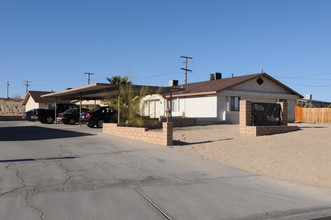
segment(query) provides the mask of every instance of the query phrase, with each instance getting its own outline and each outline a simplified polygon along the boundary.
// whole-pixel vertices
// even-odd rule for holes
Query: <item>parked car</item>
[[[80,115],[80,123],[85,124],[87,124],[89,119],[90,118],[85,117],[90,113],[86,112],[82,112]]]
[[[103,107],[99,107],[92,109],[94,110],[89,111],[85,118],[81,118],[81,122],[85,122],[84,121],[87,123],[88,127],[92,127],[97,126],[98,128],[102,128],[104,122],[112,122],[116,123],[117,121],[117,112],[113,107],[107,106],[101,106]]]
[[[42,123],[52,124],[54,122],[55,118],[55,105],[54,105],[49,109],[39,109],[36,111],[36,115],[39,121]],[[79,108],[78,106],[74,104],[73,104],[60,103],[56,104],[56,109],[57,113],[66,111],[67,110],[71,108]]]
[[[37,117],[35,117],[36,111],[39,109],[31,109],[31,110],[23,112],[22,117],[23,120],[26,120],[33,121],[37,119]]]
[[[77,122],[79,122],[80,116],[80,109],[78,108],[71,108],[61,113],[58,113],[56,118],[57,122],[61,122],[65,124],[68,124],[73,125]],[[90,109],[84,108],[81,109],[82,113],[86,112]]]

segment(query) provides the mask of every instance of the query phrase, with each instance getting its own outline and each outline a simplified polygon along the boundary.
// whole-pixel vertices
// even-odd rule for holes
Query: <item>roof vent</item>
[[[169,80],[168,86],[178,86],[178,80]]]
[[[212,73],[210,75],[210,81],[221,79],[222,79],[222,73],[216,72]]]

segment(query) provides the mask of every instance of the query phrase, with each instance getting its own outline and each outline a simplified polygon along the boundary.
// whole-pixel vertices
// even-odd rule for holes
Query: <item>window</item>
[[[235,96],[231,96],[230,99],[230,111],[239,111],[240,108],[239,107],[240,97]]]

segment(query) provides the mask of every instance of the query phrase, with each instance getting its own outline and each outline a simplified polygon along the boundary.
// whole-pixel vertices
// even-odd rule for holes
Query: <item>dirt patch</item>
[[[257,137],[239,136],[239,125],[221,125],[199,126],[184,128],[178,128],[174,129],[175,149],[227,164],[239,168],[247,170],[263,175],[303,183],[322,186],[331,187],[331,177],[330,173],[331,161],[331,124],[314,124],[302,123],[304,124],[296,124],[301,130],[288,133]]]
[[[21,105],[21,101],[14,101],[0,100],[0,116],[20,116],[24,111],[24,106]]]

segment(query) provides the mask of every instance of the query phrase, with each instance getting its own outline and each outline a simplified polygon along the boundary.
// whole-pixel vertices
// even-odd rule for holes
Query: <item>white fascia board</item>
[[[290,94],[275,93],[257,92],[251,92],[236,90],[223,90],[217,93],[220,96],[238,96],[242,98],[246,98],[248,99],[253,98],[251,99],[258,98],[264,99],[271,98],[279,99],[296,100],[300,98],[300,97],[296,95]]]

